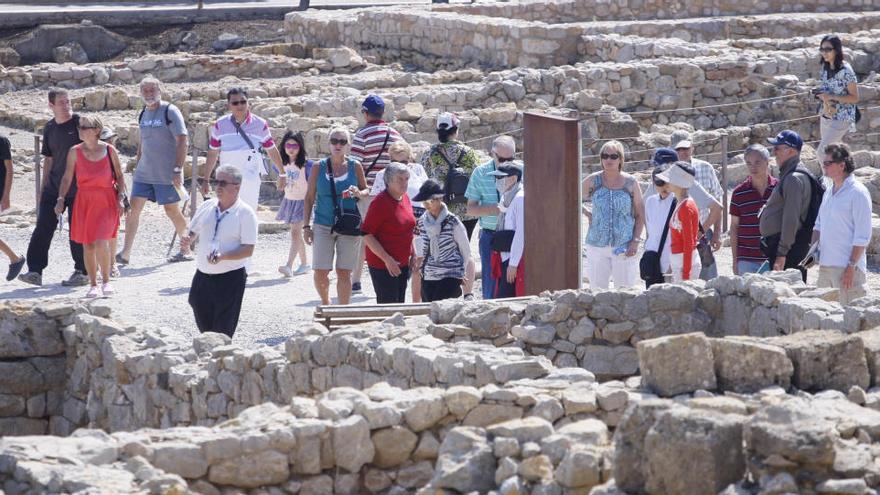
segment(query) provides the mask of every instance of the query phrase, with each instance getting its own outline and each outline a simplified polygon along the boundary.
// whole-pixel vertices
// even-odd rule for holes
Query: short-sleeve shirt
[[[72,118],[61,125],[53,119],[48,122],[43,130],[41,155],[52,158],[53,162],[48,183],[43,186],[43,197],[54,201],[58,195],[61,181],[65,173],[68,151],[75,145],[81,142],[78,132],[79,115],[74,114]],[[74,179],[67,194],[68,198],[74,197],[76,192],[76,183]]]
[[[11,151],[11,144],[7,137],[0,136],[0,200],[4,199],[4,193],[7,170],[5,165],[5,161],[12,160]]]
[[[230,114],[218,120],[211,128],[209,147],[214,150],[227,151],[246,151],[252,149],[237,130],[234,121],[234,116]],[[248,135],[255,148],[261,147],[265,149],[273,148],[275,144],[266,120],[249,113],[241,126],[242,130]]]
[[[495,177],[488,174],[496,169],[496,164],[494,159],[475,168],[471,176],[465,195],[468,200],[477,201],[480,206],[489,206],[498,204],[500,197],[495,185]],[[497,227],[497,215],[486,215],[479,217],[480,227],[484,230],[489,230],[494,231]]]
[[[823,91],[833,96],[844,96],[849,95],[847,87],[850,83],[858,83],[857,78],[855,73],[849,63],[844,62],[839,70],[829,77],[829,72],[823,69],[821,75],[821,86]],[[835,103],[836,112],[831,116],[831,120],[855,122],[856,113],[856,105],[845,103]]]
[[[421,162],[428,176],[445,186],[449,165],[441,153],[452,163],[457,167],[461,168],[470,175],[478,165],[478,156],[472,148],[457,140],[451,140],[434,146],[423,155]],[[449,211],[464,221],[475,218],[466,214],[467,207],[464,202],[452,205],[448,205]]]
[[[357,131],[352,138],[350,156],[356,160],[360,161],[366,174],[366,180],[368,187],[372,187],[379,172],[385,168],[391,162],[388,150],[393,143],[402,140],[400,133],[381,120],[375,120],[368,123]],[[375,159],[375,166],[370,168]]]
[[[412,250],[412,244],[416,222],[409,197],[405,193],[400,201],[395,200],[387,191],[383,191],[371,202],[366,216],[362,224],[361,229],[364,233],[373,235],[385,251],[396,260],[399,266],[407,266]],[[365,253],[368,266],[377,269],[386,269],[385,263],[371,250],[367,248]]]
[[[153,110],[146,108],[139,122],[140,141],[140,159],[133,176],[133,181],[149,184],[157,184],[172,185],[174,174],[173,170],[177,165],[177,136],[187,136],[187,131],[182,113],[176,106],[166,102],[161,102],[157,109]],[[166,120],[166,109],[170,125]]]
[[[766,260],[760,248],[760,234],[758,213],[766,203],[779,180],[771,176],[763,196],[753,187],[751,177],[749,177],[732,191],[729,211],[731,216],[739,217],[739,226],[737,232],[737,248],[736,259],[745,261],[762,262]]]
[[[214,249],[218,249],[220,253],[228,253],[237,249],[244,245],[256,245],[258,230],[258,221],[253,209],[239,198],[231,207],[220,213],[217,198],[213,198],[204,202],[198,209],[189,225],[189,231],[198,234],[196,251],[197,269],[201,272],[207,274],[220,274],[236,270],[246,266],[248,259],[230,260],[224,260],[216,264],[209,264],[207,257]]]

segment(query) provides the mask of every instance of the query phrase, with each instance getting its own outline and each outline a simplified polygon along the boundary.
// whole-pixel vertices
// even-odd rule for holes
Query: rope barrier
[[[810,95],[809,91],[771,97],[734,102],[701,106],[671,109],[665,109],[641,111],[627,112],[592,112],[585,114],[591,116],[601,116],[622,114],[623,115],[650,115],[660,113],[665,113],[686,112],[694,110],[701,110],[731,106],[745,105],[801,96]]]

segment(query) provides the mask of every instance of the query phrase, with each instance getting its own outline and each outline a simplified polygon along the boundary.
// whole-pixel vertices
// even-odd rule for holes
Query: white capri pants
[[[670,256],[670,262],[672,278],[673,283],[677,283],[683,281],[683,271],[684,257],[682,253],[672,253]],[[699,279],[701,268],[701,261],[698,253],[695,249],[692,254],[692,264],[689,280],[694,280]]]
[[[613,255],[614,247],[597,247],[586,244],[586,252],[587,276],[589,280],[591,290],[608,289],[610,280],[614,279],[614,288],[634,287],[639,281],[638,256],[628,257],[624,255]]]
[[[841,143],[844,137],[850,130],[852,122],[848,121],[841,121],[830,119],[820,116],[820,134],[821,140],[816,149],[817,158],[821,164],[824,159],[824,150],[827,145],[834,143]]]

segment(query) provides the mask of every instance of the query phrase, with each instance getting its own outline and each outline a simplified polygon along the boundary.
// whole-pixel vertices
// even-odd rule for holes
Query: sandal
[[[191,261],[195,258],[189,254],[184,254],[183,252],[179,252],[166,260],[170,263]]]
[[[115,259],[118,265],[128,265],[129,263],[129,259],[122,257],[121,253],[117,253],[115,256]]]

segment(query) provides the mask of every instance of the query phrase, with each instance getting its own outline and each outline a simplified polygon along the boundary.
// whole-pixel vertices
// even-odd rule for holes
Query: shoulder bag
[[[665,244],[668,234],[670,221],[676,207],[677,199],[673,198],[662,232],[659,245],[659,251],[650,250],[646,250],[641,257],[639,265],[640,271],[640,278],[645,281],[651,283],[663,283],[664,279],[661,264],[661,254]]]
[[[331,161],[328,157],[325,161],[327,168],[327,174],[330,184],[331,194],[334,206],[334,223],[331,228],[331,233],[337,233],[341,235],[359,236],[364,235],[360,229],[361,225],[361,216],[358,209],[343,209],[340,204],[340,201],[338,197],[333,174]]]

